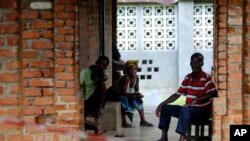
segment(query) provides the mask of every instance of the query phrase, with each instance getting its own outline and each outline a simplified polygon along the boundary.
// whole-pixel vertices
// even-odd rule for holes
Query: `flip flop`
[[[114,135],[114,137],[125,137],[125,135],[123,134],[118,134]]]
[[[125,128],[133,128],[135,127],[131,124],[123,124],[122,127]]]
[[[151,127],[155,126],[153,124],[146,121],[141,123],[140,122],[140,126]]]

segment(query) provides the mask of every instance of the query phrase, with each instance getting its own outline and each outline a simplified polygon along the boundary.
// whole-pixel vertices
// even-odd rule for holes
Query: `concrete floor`
[[[119,138],[113,138],[117,133],[121,133],[125,135],[125,137],[121,139],[123,139],[126,141],[156,141],[160,138],[161,134],[161,130],[158,129],[158,125],[159,119],[155,116],[154,111],[155,111],[155,107],[151,107],[153,108],[145,108],[145,114],[146,120],[154,124],[154,127],[140,127],[139,123],[140,123],[139,115],[137,111],[135,111],[135,115],[134,120],[132,125],[136,126],[133,128],[121,128],[120,131],[108,131],[105,133],[103,134],[106,136],[111,137],[115,140],[119,140]],[[172,119],[169,131],[169,141],[178,141],[179,137],[179,136],[175,131],[177,120],[176,118],[172,118]]]

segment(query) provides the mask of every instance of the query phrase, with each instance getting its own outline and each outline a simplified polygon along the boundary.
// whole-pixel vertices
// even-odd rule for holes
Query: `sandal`
[[[146,121],[145,122],[141,122],[140,125],[141,126],[149,127],[153,127],[154,125],[153,124]]]
[[[125,128],[133,128],[135,127],[131,124],[127,124],[129,123],[125,124],[122,124],[122,127]]]
[[[114,135],[114,137],[125,137],[125,135],[123,134],[118,134]]]

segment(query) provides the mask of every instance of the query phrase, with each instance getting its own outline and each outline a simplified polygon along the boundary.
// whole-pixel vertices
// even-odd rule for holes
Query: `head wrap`
[[[130,67],[136,65],[134,66],[138,67],[138,60],[127,60],[125,66],[125,70],[123,72],[125,75]]]

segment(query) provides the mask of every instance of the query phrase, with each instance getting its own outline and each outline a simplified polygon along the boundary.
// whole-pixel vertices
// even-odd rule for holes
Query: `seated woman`
[[[131,121],[132,123],[133,116],[133,112],[135,109],[139,112],[140,118],[140,126],[149,126],[149,127],[153,126],[153,124],[146,121],[144,115],[143,102],[142,100],[143,96],[139,91],[139,79],[137,75],[138,63],[138,61],[136,61],[130,60],[126,62],[125,67],[124,74],[121,78],[120,81],[109,88],[106,97],[108,101],[121,101],[122,109],[122,127],[128,128],[133,126],[127,122],[126,117],[127,115]]]

